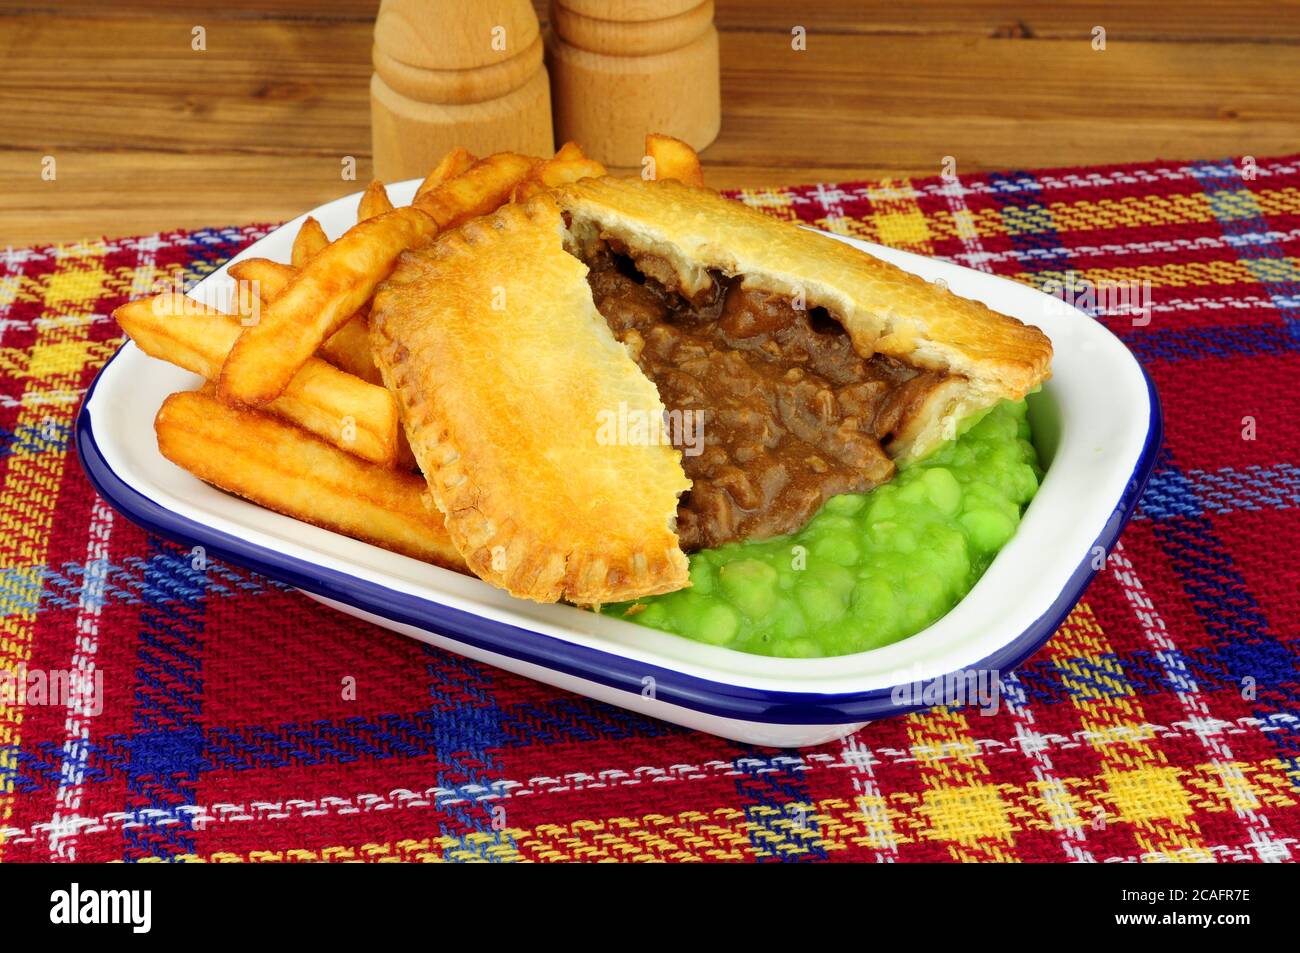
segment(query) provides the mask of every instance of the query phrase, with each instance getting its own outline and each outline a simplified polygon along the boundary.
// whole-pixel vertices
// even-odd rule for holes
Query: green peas
[[[852,570],[838,564],[825,561],[818,561],[811,564],[805,572],[803,576],[804,581],[818,584],[840,595],[846,595],[850,593],[856,584],[856,576]]]
[[[697,558],[691,560],[689,575],[692,589],[698,594],[707,595],[713,591],[714,585],[714,576],[712,568],[707,559]]]
[[[724,645],[732,640],[740,626],[740,620],[736,612],[727,604],[719,603],[710,606],[701,614],[696,631],[700,640],[717,645]]]
[[[786,641],[794,639],[804,634],[808,629],[808,622],[795,602],[787,599],[780,602],[770,615],[771,630],[779,640]]]
[[[828,499],[821,512],[847,516],[851,516],[859,512],[866,503],[867,494],[842,494]]]
[[[898,514],[898,507],[896,501],[897,490],[889,485],[875,489],[868,497],[870,501],[866,511],[868,522],[881,522],[893,519]]]
[[[904,466],[892,482],[865,494],[844,494],[830,499],[802,531],[771,540],[742,542],[692,555],[689,589],[641,600],[629,620],[704,642],[748,652],[794,658],[841,655],[886,645],[910,636],[942,616],[966,594],[1019,525],[1022,507],[1037,491],[1042,472],[1031,439],[1024,402],[1006,403],[958,424],[959,438],[942,446],[925,459]],[[620,616],[629,606],[609,606],[605,611]]]
[[[1038,488],[1038,478],[1031,466],[1023,462],[1014,466],[1011,471],[1012,498],[1018,503],[1027,503],[1035,494]]]
[[[909,526],[898,523],[876,525],[881,529],[875,534],[882,546],[886,546],[896,552],[906,554],[914,552],[916,547],[916,537],[914,532]],[[887,525],[888,529],[883,528]]]
[[[852,533],[856,527],[855,522],[848,516],[835,513],[827,513],[824,509],[807,528],[817,535]]]
[[[842,566],[853,566],[860,557],[860,550],[858,545],[851,536],[847,535],[826,536],[818,540],[813,548],[814,555]]]
[[[1016,526],[1006,515],[993,509],[980,509],[969,510],[960,517],[961,524],[967,530],[972,542],[979,550],[994,551],[1002,547],[1014,532]]]
[[[829,586],[813,582],[807,582],[797,587],[795,591],[800,607],[813,623],[826,623],[834,621],[841,617],[846,609],[846,601],[842,596]]]
[[[807,638],[783,640],[775,644],[775,654],[785,657],[804,658],[819,657],[825,654],[821,646],[815,640]]]
[[[653,603],[647,604],[641,603],[642,608],[629,618],[641,624],[658,628],[664,628],[669,614],[667,607],[661,603]]]
[[[906,586],[906,596],[909,609],[924,615],[932,611],[936,607],[942,606],[946,599],[948,587],[943,573],[914,572],[908,576]]]
[[[870,576],[860,581],[853,594],[852,607],[853,613],[860,621],[869,622],[892,618],[898,610],[898,599],[893,589],[885,579],[878,576]]]
[[[731,603],[752,619],[760,619],[773,610],[777,600],[777,571],[771,566],[757,559],[739,559],[721,566],[719,577],[722,590]]]
[[[898,494],[899,501],[909,504],[915,504],[923,502],[927,499],[927,488],[923,481],[924,473],[921,478],[909,480],[900,490]]]
[[[921,479],[930,502],[944,514],[950,516],[954,515],[960,510],[962,493],[960,485],[950,470],[940,467],[926,469]]]

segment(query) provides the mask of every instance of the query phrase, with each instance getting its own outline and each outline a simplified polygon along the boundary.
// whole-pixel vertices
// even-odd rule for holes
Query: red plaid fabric
[[[220,564],[197,573],[184,553],[124,521],[92,492],[69,446],[70,428],[83,391],[121,339],[110,310],[176,268],[199,279],[265,229],[212,230],[3,252],[0,278],[0,667],[27,685],[65,672],[102,687],[94,705],[28,696],[0,700],[0,860],[1082,860],[1288,860],[1300,854],[1300,761],[1296,543],[1300,542],[1300,156],[1277,159],[1131,165],[746,191],[739,198],[779,215],[1048,287],[1096,290],[1097,317],[1122,336],[1155,378],[1167,416],[1166,446],[1138,514],[1090,590],[1052,640],[1009,680],[997,715],[947,708],[876,723],[839,743],[791,753],[747,747],[642,718],[437,651],[339,615],[269,580]],[[1115,308],[1106,290],[1149,289],[1148,309]]]

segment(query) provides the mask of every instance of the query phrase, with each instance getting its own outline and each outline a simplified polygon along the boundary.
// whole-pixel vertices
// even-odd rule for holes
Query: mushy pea
[[[838,656],[878,647],[912,636],[947,613],[969,591],[1018,526],[1023,509],[1036,493],[1042,473],[1033,444],[1024,401],[1005,402],[962,425],[959,435],[923,460],[901,469],[893,480],[867,493],[835,496],[797,533],[761,541],[747,541],[699,551],[690,557],[691,588],[605,608],[606,613],[696,640],[755,654],[788,657]]]

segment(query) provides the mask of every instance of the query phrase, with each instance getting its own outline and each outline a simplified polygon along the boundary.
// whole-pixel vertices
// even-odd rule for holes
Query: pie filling
[[[834,496],[865,492],[893,478],[895,465],[882,447],[946,377],[942,372],[921,371],[884,356],[860,357],[841,324],[821,308],[799,308],[789,299],[744,286],[744,279],[711,272],[709,286],[697,293],[683,294],[675,269],[668,261],[646,253],[634,256],[616,239],[602,236],[582,249],[595,306],[656,388],[672,419],[695,424],[667,428],[672,443],[683,451],[682,466],[693,485],[679,502],[677,532],[683,551],[691,552],[742,540],[762,540],[798,531]]]

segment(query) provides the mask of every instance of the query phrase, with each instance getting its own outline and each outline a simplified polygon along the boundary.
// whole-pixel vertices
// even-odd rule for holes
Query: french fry
[[[332,364],[373,384],[382,385],[382,378],[370,349],[366,316],[363,308],[322,344],[318,353]],[[263,305],[268,305],[283,289],[296,272],[292,267],[263,258],[252,258],[238,262],[229,268],[229,274],[237,280],[249,282]],[[243,304],[246,296],[239,296],[239,301]]]
[[[525,201],[537,194],[580,179],[590,177],[599,177],[607,174],[606,168],[600,163],[586,157],[574,142],[566,142],[556,153],[554,157],[539,164],[516,186],[512,194],[512,201],[519,202]]]
[[[646,155],[654,161],[655,179],[675,179],[689,185],[700,186],[704,184],[702,169],[698,153],[689,144],[672,137],[653,133],[646,136]]]
[[[319,359],[309,358],[289,382],[281,396],[265,406],[268,412],[295,423],[345,451],[379,466],[410,466],[410,452],[401,431],[396,402],[386,389],[366,382]],[[242,330],[238,319],[179,295],[167,294],[135,301],[115,309],[114,318],[144,353],[180,366],[209,380],[215,380]]]
[[[219,387],[224,398],[255,406],[269,402],[281,394],[298,369],[372,296],[378,284],[388,276],[402,251],[426,243],[438,232],[438,221],[422,210],[408,206],[359,223],[308,261],[264,311],[258,323],[244,329],[222,370]]]
[[[576,142],[569,140],[564,143],[556,152],[553,159],[562,161],[581,160],[588,158],[580,146]]]
[[[280,263],[264,258],[251,258],[242,260],[231,265],[228,270],[230,276],[240,282],[248,282],[263,304],[268,304],[282,291],[297,270],[294,266]]]
[[[416,198],[440,186],[445,182],[463,173],[478,161],[477,157],[473,155],[463,148],[457,147],[446,154],[440,162],[429,174],[417,189]]]
[[[364,308],[322,343],[319,354],[333,365],[370,383],[382,386],[382,376],[374,359],[369,340],[368,321],[368,309]]]
[[[358,221],[363,221],[391,211],[394,207],[389,198],[384,184],[378,180],[372,180],[359,200],[357,216]]]
[[[513,153],[503,152],[484,158],[459,175],[416,197],[413,207],[420,209],[432,216],[441,230],[451,229],[472,218],[491,213],[508,201],[515,187],[541,160]]]
[[[294,239],[291,254],[291,260],[293,268],[301,268],[313,256],[330,243],[320,223],[313,216],[307,216]]]
[[[183,392],[169,396],[156,415],[155,428],[160,452],[168,459],[208,483],[281,513],[400,553],[463,572],[464,563],[450,541],[439,513],[426,507],[422,498],[428,486],[419,475],[371,465],[269,415],[227,404],[207,393]]]

